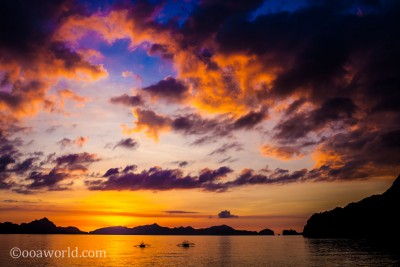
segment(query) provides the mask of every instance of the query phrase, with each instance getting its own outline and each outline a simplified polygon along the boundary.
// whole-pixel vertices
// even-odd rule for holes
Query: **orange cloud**
[[[157,142],[159,141],[159,136],[161,132],[165,132],[170,130],[171,119],[165,116],[156,114],[154,111],[148,110],[143,110],[138,108],[133,110],[133,113],[136,118],[135,124],[134,128],[130,128],[126,125],[122,125],[122,129],[124,134],[130,134],[140,132],[144,132],[146,136],[153,139]]]
[[[61,108],[64,107],[64,99],[69,99],[76,102],[78,105],[82,106],[82,105],[90,100],[89,98],[83,97],[79,95],[71,90],[67,89],[64,89],[60,91],[59,90],[58,94],[60,97],[59,105]]]
[[[10,87],[10,90],[6,92],[1,92],[0,103],[3,112],[9,116],[17,118],[29,116],[33,116],[42,108],[49,111],[54,111],[55,99],[46,95],[51,86],[57,83],[60,78],[73,79],[88,82],[94,81],[107,76],[107,71],[100,65],[93,65],[86,61],[78,54],[72,51],[60,44],[49,44],[49,46],[36,51],[37,55],[28,62],[23,59],[17,58],[7,61],[0,61],[0,68],[5,74],[5,78],[4,83]],[[70,90],[64,91],[59,95],[82,103],[84,99],[75,94]]]
[[[67,18],[55,34],[53,39],[70,43],[76,45],[78,41],[89,33],[94,32],[100,35],[106,42],[111,43],[118,39],[131,39],[131,48],[132,48],[146,41],[158,40],[161,42],[165,42],[169,38],[168,34],[160,31],[155,27],[152,27],[146,24],[147,20],[139,16],[135,16],[135,10],[121,9],[117,10],[114,10],[106,14],[103,14],[99,12],[88,16],[75,15]]]
[[[290,160],[300,158],[304,156],[304,155],[298,147],[294,146],[273,146],[266,144],[260,148],[261,151],[265,156],[277,158],[283,160]]]
[[[111,43],[118,39],[130,39],[132,48],[145,42],[162,46],[165,54],[171,55],[168,59],[172,61],[174,67],[177,71],[177,79],[184,80],[189,87],[190,96],[183,102],[193,105],[201,111],[208,113],[230,113],[236,116],[242,116],[250,110],[261,108],[261,105],[274,104],[266,98],[267,91],[280,69],[276,67],[266,67],[265,58],[255,56],[244,53],[228,54],[221,52],[213,41],[209,40],[207,44],[214,54],[208,61],[201,57],[197,48],[188,47],[183,50],[180,43],[183,37],[177,32],[173,32],[175,38],[171,38],[171,30],[162,28],[153,23],[149,23],[156,10],[140,21],[140,16],[136,16],[135,9],[121,9],[112,11],[107,14],[96,13],[88,17],[76,15],[66,19],[56,34],[55,39],[75,44],[90,32],[95,32],[106,41]],[[123,77],[133,77],[130,73],[124,72]]]

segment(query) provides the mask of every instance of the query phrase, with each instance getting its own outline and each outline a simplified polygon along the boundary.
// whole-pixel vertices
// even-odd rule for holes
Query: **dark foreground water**
[[[325,239],[307,239],[300,236],[107,236],[79,235],[75,236],[67,235],[0,235],[0,266],[400,266],[400,256],[394,252],[364,241]],[[175,245],[186,239],[196,244],[196,247],[182,248]],[[146,243],[151,244],[151,247],[142,249],[134,246],[142,240]]]

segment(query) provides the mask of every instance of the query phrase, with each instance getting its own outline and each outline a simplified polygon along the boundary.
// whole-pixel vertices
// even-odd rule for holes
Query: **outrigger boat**
[[[139,244],[134,246],[136,247],[143,248],[150,247],[150,245],[145,243],[143,241]]]
[[[193,247],[196,245],[193,243],[189,243],[189,241],[185,240],[186,241],[181,242],[183,243],[177,244],[177,246],[182,247],[188,248],[189,247]]]

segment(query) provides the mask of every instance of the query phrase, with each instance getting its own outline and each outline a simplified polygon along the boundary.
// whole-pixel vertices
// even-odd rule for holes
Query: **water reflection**
[[[232,262],[231,258],[232,252],[232,237],[230,236],[219,236],[217,242],[218,240],[218,249],[220,262],[222,266],[232,266]],[[208,253],[212,254],[212,250]]]
[[[304,239],[309,252],[309,258],[311,266],[317,266],[322,262],[326,262],[325,266],[393,266],[400,263],[399,253],[389,247],[382,246],[382,244],[373,243],[367,240],[341,239]]]
[[[76,236],[66,235],[0,235],[0,266],[7,266],[392,266],[400,264],[399,254],[372,243],[363,241],[332,239],[306,239],[300,236],[98,236],[80,235]],[[78,247],[80,251],[85,250],[106,250],[107,258],[29,258],[11,259],[9,252],[14,247],[29,250],[49,249],[60,250]],[[194,247],[184,248],[175,245],[186,239],[196,244]],[[144,249],[134,247],[142,241],[152,245]]]

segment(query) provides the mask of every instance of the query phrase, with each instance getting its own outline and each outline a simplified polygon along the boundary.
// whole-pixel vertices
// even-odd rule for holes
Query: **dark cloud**
[[[34,163],[40,158],[36,157],[32,157],[26,159],[20,163],[16,164],[13,169],[14,172],[21,174],[31,170],[35,168]]]
[[[9,134],[4,132],[0,129],[0,189],[8,189],[12,187],[13,182],[9,180],[10,176],[15,169],[15,164],[19,164],[19,159],[20,161],[21,154],[18,149],[18,146],[23,145],[19,139],[10,139]]]
[[[298,110],[302,105],[306,103],[306,100],[304,98],[300,98],[300,99],[293,101],[286,110],[285,113],[286,116],[290,115]]]
[[[398,154],[400,147],[400,129],[389,130],[385,132],[374,129],[370,129],[360,128],[350,132],[337,134],[322,144],[319,149],[320,153],[330,155],[336,155],[336,164],[330,167],[328,174],[333,179],[346,179],[365,178],[373,176],[389,176],[394,175],[399,171],[392,167],[400,165],[400,158]],[[324,162],[326,165],[330,162]]]
[[[65,168],[71,171],[87,171],[87,168],[91,163],[99,161],[100,159],[96,154],[92,154],[85,152],[81,153],[64,155],[56,158],[53,163],[56,163],[57,167],[64,168]]]
[[[231,163],[236,161],[239,159],[235,159],[230,156],[225,158],[224,158],[218,161],[217,163],[220,164],[227,163],[225,162]]]
[[[275,171],[271,171],[268,175],[261,174],[249,169],[244,169],[241,173],[235,180],[227,182],[225,185],[227,187],[236,187],[246,185],[269,184],[284,184],[308,180],[309,177],[307,176],[308,172],[306,169],[289,173],[289,171],[280,169],[276,169]]]
[[[120,173],[119,172],[119,168],[110,168],[110,170],[109,168],[103,176],[104,177],[108,177],[112,175]]]
[[[265,119],[267,115],[265,111],[255,112],[256,111],[252,111],[247,114],[246,114],[239,118],[234,122],[233,127],[236,129],[251,129]]]
[[[163,169],[159,167],[154,167],[140,172],[136,172],[136,168],[128,171],[114,174],[109,176],[104,179],[87,179],[85,182],[89,190],[159,190],[192,189],[198,189],[206,191],[222,192],[239,187],[254,185],[280,185],[292,183],[314,181],[332,181],[358,179],[363,178],[360,174],[348,176],[343,172],[343,168],[338,168],[336,166],[324,165],[310,170],[304,169],[292,172],[279,168],[272,170],[267,168],[257,171],[250,169],[243,169],[233,180],[225,180],[225,178],[234,171],[228,167],[221,167],[214,170],[208,169],[204,169],[197,175],[185,175],[181,169]]]
[[[232,150],[236,151],[240,151],[243,150],[243,145],[237,142],[233,142],[231,143],[224,143],[223,145],[216,149],[212,151],[209,155],[221,154],[225,154],[227,152]]]
[[[41,189],[43,188],[56,190],[62,188],[56,186],[62,181],[67,178],[69,178],[68,174],[61,172],[56,168],[54,168],[48,173],[37,172],[33,172],[28,176],[27,180],[32,180],[31,184],[30,184],[26,187],[29,189]]]
[[[173,53],[171,53],[166,45],[158,44],[152,44],[148,50],[147,49],[147,53],[151,56],[158,55],[165,59],[173,59],[174,56]]]
[[[271,12],[259,15],[253,20],[249,20],[244,16],[229,16],[229,19],[221,19],[217,28],[210,29],[215,34],[219,53],[230,55],[240,54],[256,56],[265,69],[281,68],[270,87],[267,87],[262,99],[284,100],[294,96],[296,100],[283,112],[281,120],[275,127],[274,138],[284,145],[279,146],[281,151],[286,150],[286,154],[299,155],[304,142],[299,140],[323,135],[323,139],[318,141],[326,153],[334,154],[341,158],[352,158],[354,154],[358,154],[358,159],[350,164],[342,163],[350,170],[354,168],[355,174],[347,174],[352,177],[365,176],[368,172],[362,171],[365,162],[370,162],[374,167],[382,168],[376,159],[372,160],[370,154],[361,155],[348,149],[338,149],[334,145],[338,137],[335,133],[340,132],[343,145],[352,143],[363,144],[367,134],[359,135],[359,141],[355,136],[354,128],[363,129],[368,132],[373,131],[377,142],[389,132],[395,132],[399,129],[393,126],[400,122],[399,109],[400,94],[398,89],[400,82],[400,71],[397,67],[400,50],[400,23],[396,18],[400,8],[398,1],[325,1],[308,1],[303,7],[290,12],[282,11]],[[382,155],[387,151],[391,155],[391,150],[384,146],[376,146],[374,155]],[[212,39],[212,33],[205,35],[200,34],[196,37],[206,40]],[[393,162],[392,167],[396,167],[399,156],[394,155],[388,162]],[[325,162],[331,166],[333,162]]]
[[[56,161],[57,165],[64,165],[62,164],[70,165],[82,163],[90,163],[94,162],[99,161],[99,159],[96,154],[91,154],[86,152],[82,152],[84,153],[70,154],[64,155],[57,158],[56,157],[55,163]]]
[[[178,166],[182,168],[188,166],[189,163],[187,161],[183,161],[179,163]]]
[[[233,214],[232,215],[230,211],[226,210],[223,211],[222,210],[219,214],[218,212],[218,217],[221,218],[238,218],[239,216]]]
[[[121,171],[124,173],[135,171],[137,168],[137,166],[135,165],[128,165]]]
[[[2,155],[0,158],[0,172],[2,172],[7,171],[5,170],[9,168],[7,167],[11,164],[15,163],[15,162],[14,158],[8,155]]]
[[[6,199],[7,200],[3,200],[2,202],[9,203],[15,203],[20,202],[18,200]]]
[[[262,121],[266,114],[264,111],[258,112],[251,112],[237,119],[226,114],[210,117],[202,117],[200,114],[192,113],[174,116],[167,116],[158,114],[152,110],[136,109],[134,113],[137,119],[135,123],[136,126],[136,130],[143,130],[151,137],[158,137],[159,133],[164,130],[172,130],[183,135],[189,135],[200,136],[191,144],[195,145],[199,145],[212,142],[222,137],[226,137],[231,136],[233,131],[243,129],[248,129],[252,128]]]
[[[304,138],[311,132],[315,132],[320,130],[328,124],[335,123],[342,125],[352,125],[356,123],[356,119],[354,117],[354,113],[356,112],[357,108],[351,99],[347,98],[333,98],[327,100],[322,103],[321,107],[309,112],[304,112],[296,113],[288,117],[286,117],[275,126],[274,130],[276,131],[275,138],[280,140],[292,142],[300,138]]]
[[[178,165],[178,167],[183,168],[189,166],[190,163],[187,161],[174,161],[170,163]]]
[[[183,42],[182,40],[182,45],[184,48],[190,45],[197,45],[213,36],[218,30],[224,22],[232,17],[245,17],[251,10],[255,9],[262,4],[263,0],[258,0],[242,1],[238,0],[230,1],[224,1],[220,0],[214,1],[207,0],[200,3],[185,22],[182,27],[182,32],[185,37]]]
[[[201,116],[195,113],[177,117],[173,120],[171,124],[172,128],[176,131],[182,133],[186,135],[203,135],[212,133],[213,135],[220,136],[227,135],[229,132],[229,127],[230,119],[223,117],[209,118],[211,119],[201,117]]]
[[[25,194],[32,194],[44,190],[70,190],[73,183],[73,179],[81,177],[87,173],[89,165],[92,163],[100,160],[95,154],[91,154],[84,152],[86,153],[73,154],[69,154],[57,157],[53,154],[46,156],[40,153],[33,153],[37,156],[26,158],[22,160],[18,158],[6,169],[7,175],[4,179],[0,179],[0,182],[2,189],[6,188],[18,193]],[[8,178],[8,182],[4,180]]]
[[[134,170],[119,174],[112,175],[106,178],[108,180],[87,180],[86,183],[90,190],[162,190],[185,189],[203,188],[207,190],[217,190],[219,186],[216,182],[218,180],[225,177],[229,173],[233,171],[227,167],[221,167],[216,170],[211,170],[207,169],[202,171],[198,177],[194,176],[185,176],[181,170],[177,169],[163,169],[159,167],[152,167],[150,169],[135,173]]]
[[[185,135],[204,135],[191,143],[194,145],[199,145],[212,142],[221,137],[230,136],[234,130],[245,129],[250,129],[252,128],[263,120],[266,114],[263,112],[249,112],[249,113],[237,119],[224,115],[211,118],[204,118],[197,114],[189,114],[177,117],[173,120],[171,125],[173,130],[174,130]],[[233,146],[238,149],[240,145],[236,144]],[[232,147],[228,147],[227,149],[234,148]]]
[[[176,79],[172,77],[168,77],[164,79],[153,85],[143,88],[143,91],[149,94],[156,99],[164,99],[170,101],[179,102],[185,99],[187,96],[189,88],[181,81]]]
[[[205,169],[201,170],[199,175],[198,179],[201,184],[208,182],[214,183],[215,182],[222,177],[226,177],[226,175],[233,172],[233,170],[228,167],[221,167],[215,170]]]
[[[57,20],[70,6],[66,5],[68,1],[58,0],[55,1],[47,0],[42,1],[39,6],[37,3],[27,2],[21,0],[13,1],[2,1],[0,11],[0,49],[4,50],[12,56],[32,58],[36,56],[35,51],[48,42],[56,26]]]
[[[112,97],[110,100],[111,103],[115,104],[119,104],[124,105],[130,107],[134,107],[143,105],[143,101],[141,97],[138,95],[132,96],[126,95],[128,94],[123,94],[123,95],[115,97]]]
[[[121,139],[116,145],[115,143],[114,149],[118,147],[125,148],[125,149],[134,150],[138,148],[139,144],[135,139],[131,138],[127,138],[125,139]]]
[[[25,203],[23,204],[30,203],[28,204],[37,203],[41,203],[42,201],[40,199],[37,201],[22,200],[6,199],[1,202],[10,203]]]

